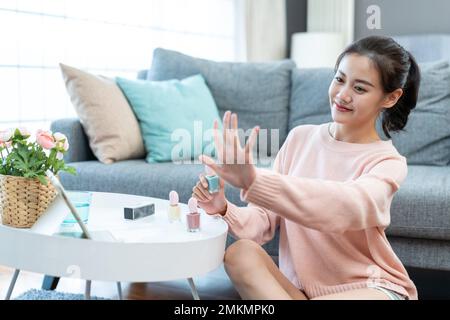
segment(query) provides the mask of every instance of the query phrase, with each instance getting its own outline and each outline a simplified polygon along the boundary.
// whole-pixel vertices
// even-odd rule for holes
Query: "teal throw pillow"
[[[117,77],[116,81],[131,105],[138,119],[147,153],[146,161],[150,163],[173,161],[171,162],[183,162],[197,159],[200,154],[214,155],[213,130],[213,120],[218,119],[220,124],[218,109],[210,91],[202,75],[194,75],[181,80],[174,79],[163,81],[131,80]]]

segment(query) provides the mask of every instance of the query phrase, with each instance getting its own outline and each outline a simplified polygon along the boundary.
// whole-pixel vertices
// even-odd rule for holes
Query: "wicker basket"
[[[4,175],[0,175],[0,213],[2,224],[19,228],[30,228],[45,211],[56,196],[56,190],[50,182],[46,185],[42,184],[36,179]]]

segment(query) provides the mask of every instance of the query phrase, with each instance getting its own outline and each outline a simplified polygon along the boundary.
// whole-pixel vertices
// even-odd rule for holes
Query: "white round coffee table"
[[[68,210],[59,195],[49,209],[31,229],[19,229],[0,225],[0,264],[17,269],[13,279],[12,286],[20,269],[57,277],[74,277],[86,280],[140,282],[170,281],[183,278],[188,279],[194,299],[199,299],[192,277],[203,275],[219,267],[223,263],[228,227],[222,218],[208,215],[201,210],[201,231],[194,233],[188,232],[186,224],[187,205],[181,203],[182,215],[181,222],[170,223],[167,216],[168,200],[123,194],[93,192],[91,207],[87,226],[93,235],[106,232],[114,238],[112,241],[81,239],[54,235]],[[151,202],[155,204],[155,214],[136,220],[125,220],[122,208]]]

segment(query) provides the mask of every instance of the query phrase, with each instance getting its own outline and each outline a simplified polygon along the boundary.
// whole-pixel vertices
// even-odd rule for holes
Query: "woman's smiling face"
[[[329,95],[332,117],[335,122],[352,126],[355,125],[365,125],[369,123],[374,123],[379,114],[384,108],[382,105],[385,95],[381,85],[379,73],[370,59],[364,56],[356,54],[348,54],[343,57],[332,82],[329,88]]]

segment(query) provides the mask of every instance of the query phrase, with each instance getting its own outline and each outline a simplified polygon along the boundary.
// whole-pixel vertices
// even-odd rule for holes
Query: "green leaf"
[[[28,165],[29,158],[29,154],[27,146],[21,145],[19,145],[17,151],[17,155],[20,156],[24,163],[26,163]]]
[[[37,175],[37,178],[42,184],[47,185],[48,182],[45,175]]]
[[[50,169],[55,175],[58,171],[62,170],[74,175],[76,174],[75,168],[66,166],[64,160],[59,160],[56,158],[57,154],[57,149],[50,150],[48,156],[46,152],[41,146],[34,142],[32,143],[25,140],[21,140],[19,136],[16,136],[9,151],[11,152],[7,155],[3,154],[4,159],[0,158],[0,162],[2,165],[0,168],[0,173],[16,176],[20,176],[28,178],[37,178],[42,182],[46,182],[46,171]]]
[[[68,172],[70,174],[75,175],[77,174],[76,169],[77,168],[66,166],[64,167],[64,171]]]
[[[28,166],[20,157],[15,154],[11,154],[11,157],[13,168],[16,169],[24,171],[26,171],[28,170]]]
[[[36,175],[32,172],[25,172],[23,176],[26,178],[32,178]]]

